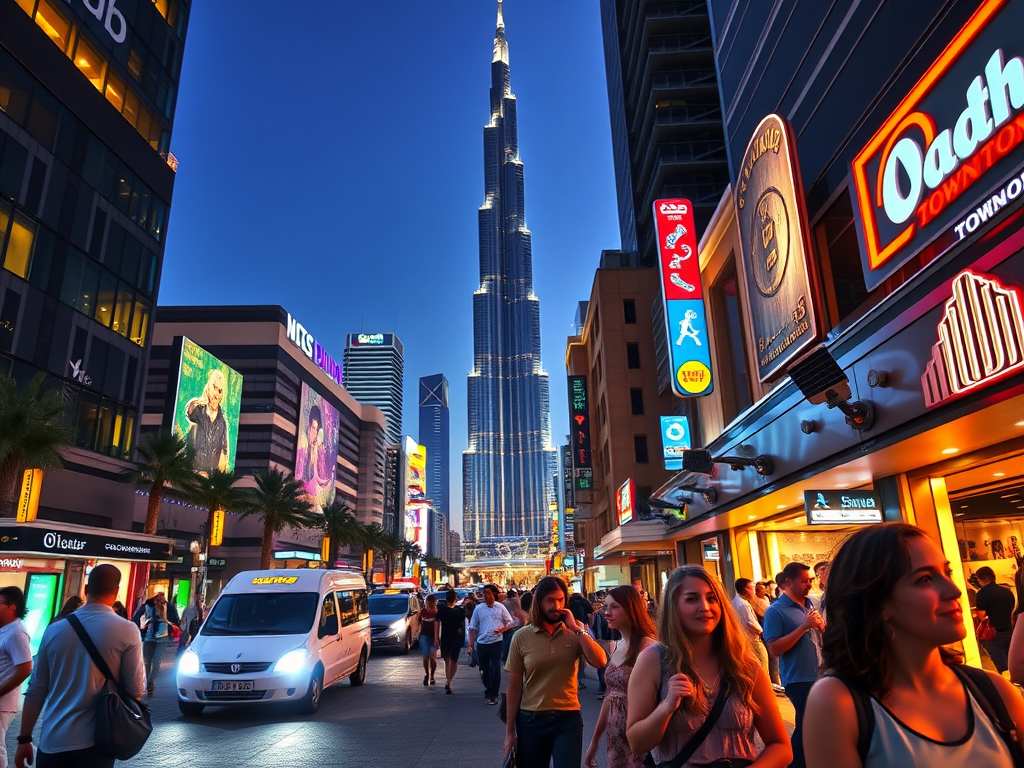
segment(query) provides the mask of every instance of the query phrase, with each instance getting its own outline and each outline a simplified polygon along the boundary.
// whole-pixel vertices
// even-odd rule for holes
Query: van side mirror
[[[321,639],[325,637],[337,635],[339,631],[338,622],[338,616],[335,614],[324,618],[318,630],[318,637]]]

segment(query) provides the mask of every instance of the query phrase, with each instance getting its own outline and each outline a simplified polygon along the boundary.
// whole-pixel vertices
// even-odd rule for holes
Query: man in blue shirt
[[[805,768],[802,740],[802,722],[809,692],[818,675],[820,665],[817,645],[810,631],[824,631],[825,622],[808,597],[813,579],[808,566],[795,562],[787,565],[781,573],[782,594],[766,611],[764,617],[764,638],[771,653],[779,658],[781,681],[795,709],[795,729],[792,735],[792,742],[794,758],[789,768]]]

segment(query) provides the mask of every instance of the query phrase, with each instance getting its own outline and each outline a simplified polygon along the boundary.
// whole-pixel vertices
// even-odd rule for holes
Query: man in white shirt
[[[16,757],[16,768],[26,768],[26,762],[34,764],[34,768],[113,768],[114,759],[99,753],[94,744],[97,698],[105,683],[104,675],[96,666],[75,630],[65,619],[50,625],[43,636],[29,688],[26,694]],[[141,700],[146,691],[140,634],[137,625],[113,613],[112,605],[116,601],[121,574],[114,565],[100,564],[90,572],[86,589],[86,603],[74,613],[128,696]],[[42,723],[38,754],[34,756],[32,732],[41,714]]]
[[[736,597],[732,599],[732,604],[743,627],[747,632],[752,650],[763,668],[768,672],[768,661],[767,650],[762,640],[762,627],[758,621],[751,602],[754,596],[754,586],[752,580],[745,578],[740,578],[735,581]]]
[[[514,622],[507,610],[498,600],[498,588],[491,583],[483,587],[484,603],[476,606],[469,624],[469,646],[475,648],[484,686],[484,694],[488,704],[496,705],[500,691],[501,679],[501,658],[503,646],[502,636],[505,631],[512,629]]]
[[[25,596],[21,589],[12,586],[0,589],[0,768],[8,768],[7,749],[3,746],[7,731],[19,708],[20,700],[20,686],[32,672],[32,656],[29,636],[21,620],[26,614]]]

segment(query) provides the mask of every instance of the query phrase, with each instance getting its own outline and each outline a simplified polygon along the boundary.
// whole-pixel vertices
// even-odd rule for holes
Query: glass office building
[[[24,382],[40,371],[68,394],[77,450],[69,458],[67,469],[114,481],[120,460],[129,458],[136,429],[152,313],[156,301],[175,173],[169,147],[189,4],[175,0],[122,0],[98,20],[85,3],[50,0],[0,0],[0,263],[0,371]],[[106,497],[103,505],[92,508],[87,494],[50,495],[44,487],[43,514],[67,518],[77,512],[109,525],[113,517],[131,517],[131,492],[123,508]]]
[[[550,445],[548,378],[540,363],[539,301],[533,292],[531,235],[525,224],[523,164],[519,156],[515,97],[510,90],[509,54],[500,0],[491,68],[490,121],[484,129],[485,171],[485,201],[479,210],[480,252],[480,286],[473,295],[474,331],[474,367],[468,379],[468,419],[469,445],[464,454],[464,557],[518,559],[537,555],[541,546],[546,551],[549,534],[548,504],[555,500],[553,479],[557,471],[556,452]]]
[[[446,377],[441,373],[419,379],[419,444],[426,446],[427,468],[426,480],[427,488],[427,497],[431,500],[433,508],[443,517],[445,537],[450,526],[450,431],[449,386]]]
[[[404,381],[404,348],[396,334],[386,333],[366,334],[348,334],[344,354],[344,386],[354,398],[362,404],[375,406],[383,412],[387,420],[386,433],[388,445],[399,445],[402,437],[402,412]]]

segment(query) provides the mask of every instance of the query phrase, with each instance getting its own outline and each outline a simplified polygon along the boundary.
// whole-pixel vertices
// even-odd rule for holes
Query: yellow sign
[[[688,394],[699,394],[708,389],[712,382],[710,369],[704,363],[694,360],[683,362],[677,371],[676,378],[680,387]]]
[[[296,583],[299,577],[295,576],[272,576],[270,577],[256,577],[252,579],[252,585],[290,585]]]
[[[224,532],[225,510],[214,510],[212,516],[212,522],[210,534],[210,546],[220,546],[223,542]]]
[[[331,550],[331,540],[329,536],[325,536],[322,541],[321,552],[321,561],[328,563],[328,567],[333,567],[334,564],[330,562]]]
[[[37,516],[43,473],[41,469],[25,469],[17,511],[16,522],[21,523],[34,521]]]

